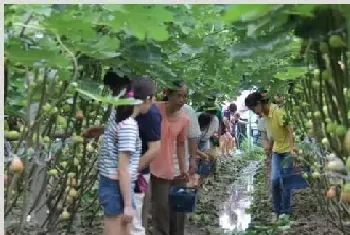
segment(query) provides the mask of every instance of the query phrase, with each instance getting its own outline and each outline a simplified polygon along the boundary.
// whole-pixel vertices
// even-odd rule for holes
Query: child
[[[139,87],[136,80],[133,84],[125,82],[122,87],[127,90],[127,94],[123,98],[135,98],[134,104],[130,105],[122,105],[113,110],[107,124],[103,137],[101,150],[98,161],[99,176],[100,176],[98,193],[100,202],[104,210],[104,235],[123,234],[130,235],[130,225],[135,213],[134,190],[137,178],[142,145],[139,135],[139,129],[135,117],[141,112],[146,111],[142,103],[147,97],[152,95],[153,89],[153,84],[142,84],[144,89],[136,89],[137,93],[133,93],[134,88]]]

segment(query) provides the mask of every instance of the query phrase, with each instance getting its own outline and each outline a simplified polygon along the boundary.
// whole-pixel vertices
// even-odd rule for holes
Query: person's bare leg
[[[126,224],[121,222],[121,233],[119,234],[131,235],[131,223]],[[116,233],[115,235],[117,235]]]
[[[232,137],[232,145],[233,153],[235,153],[236,149],[236,141],[235,137]]]
[[[226,152],[227,154],[231,154],[231,153],[233,149],[233,139],[231,136],[227,138]]]
[[[104,219],[104,235],[110,235],[123,234],[121,228],[121,216],[105,216]]]
[[[223,135],[221,136],[220,136],[219,140],[219,144],[222,155],[225,156],[226,153],[225,152],[226,147],[225,146],[225,142],[226,140],[224,135]]]

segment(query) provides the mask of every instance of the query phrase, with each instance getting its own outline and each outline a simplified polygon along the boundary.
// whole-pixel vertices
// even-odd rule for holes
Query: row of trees
[[[343,142],[349,126],[349,92],[348,29],[350,12],[348,6],[332,5],[154,5],[5,5],[5,114],[9,116],[5,128],[6,147],[5,186],[5,218],[7,231],[22,233],[29,213],[42,231],[72,230],[75,224],[90,225],[99,211],[97,200],[95,166],[99,143],[98,139],[84,139],[81,135],[82,129],[104,122],[108,116],[109,104],[117,105],[120,101],[103,97],[101,80],[106,69],[113,65],[120,74],[138,75],[146,74],[154,78],[160,88],[174,79],[182,78],[190,87],[190,101],[195,105],[200,105],[209,94],[216,93],[221,101],[237,95],[240,89],[250,88],[254,85],[268,87],[272,91],[287,91],[286,83],[294,83],[294,91],[290,92],[287,108],[290,117],[295,123],[299,135],[307,133],[312,129],[323,158],[317,158],[314,151],[303,149],[310,157],[315,170],[316,195],[334,223],[346,233],[343,224],[349,213],[346,168],[348,142]],[[330,187],[330,174],[342,180],[337,182],[336,196],[329,200],[324,200],[325,191]],[[331,153],[331,163],[337,162],[341,169],[329,171],[327,153]]]

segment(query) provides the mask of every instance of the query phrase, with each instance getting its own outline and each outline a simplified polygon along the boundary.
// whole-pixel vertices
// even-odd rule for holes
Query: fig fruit
[[[48,171],[48,175],[53,176],[57,176],[58,174],[58,170],[56,169],[52,169]]]
[[[331,199],[335,197],[336,195],[336,191],[335,187],[331,187],[327,192],[327,194],[326,194],[328,199]]]
[[[327,43],[323,42],[321,42],[319,46],[320,51],[323,53],[328,53],[329,52]]]
[[[331,37],[330,35],[329,41],[330,47],[335,48],[339,48],[346,47],[346,43],[345,43],[340,35],[332,35]]]
[[[338,125],[336,128],[335,132],[337,136],[341,137],[345,136],[347,131],[345,126],[343,125]]]
[[[84,116],[82,111],[78,111],[76,114],[76,120],[81,121],[84,119]]]
[[[77,191],[73,188],[72,187],[69,191],[69,194],[68,195],[73,198],[75,198],[77,195]]]
[[[347,152],[350,153],[350,129],[349,129],[346,134],[344,140],[344,147]]]
[[[10,171],[14,173],[19,173],[23,172],[24,167],[23,163],[19,157],[15,156],[14,157],[11,163],[10,167]]]
[[[66,210],[68,209],[64,209],[61,215],[61,218],[64,220],[68,220],[70,217],[70,213]]]
[[[13,140],[18,140],[20,138],[21,134],[19,132],[15,131],[6,131],[4,132],[4,136],[6,139]]]

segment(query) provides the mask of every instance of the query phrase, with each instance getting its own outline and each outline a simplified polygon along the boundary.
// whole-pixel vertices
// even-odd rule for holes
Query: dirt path
[[[289,229],[288,227],[283,231],[268,232],[266,231],[260,234],[262,235],[266,234],[277,235],[341,235],[337,228],[327,221],[326,217],[318,207],[317,202],[313,197],[310,189],[304,189],[302,190],[296,190],[293,192],[292,205],[292,213],[290,227]],[[264,177],[263,168],[256,177],[259,183],[254,194],[254,202],[251,209],[252,213],[253,221],[252,225],[264,226],[268,224],[271,217],[271,210],[272,206],[263,179]]]
[[[201,189],[195,213],[189,215],[186,224],[186,235],[200,234],[201,235],[223,235],[224,233],[223,229],[221,229],[219,222],[220,211],[224,201],[228,199],[231,193],[230,187],[238,177],[241,171],[248,163],[240,158],[235,158],[231,159],[227,159],[217,164],[216,173],[207,178]]]

